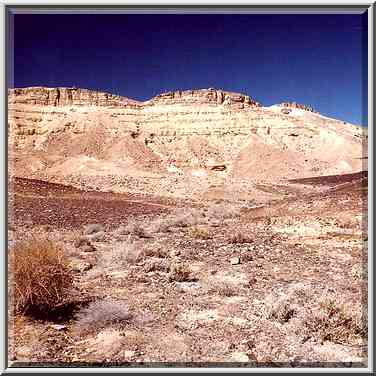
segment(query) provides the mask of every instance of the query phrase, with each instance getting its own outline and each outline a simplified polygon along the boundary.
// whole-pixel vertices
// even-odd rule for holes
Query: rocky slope
[[[140,102],[111,94],[75,88],[49,88],[35,87],[10,90],[8,99],[9,157],[9,171],[11,175],[93,187],[103,190],[128,191],[139,191],[164,195],[199,196],[253,195],[255,184],[262,182],[283,182],[291,179],[358,172],[365,169],[367,141],[366,129],[322,116],[309,107],[293,103],[264,107],[247,95],[212,89],[191,90],[165,93],[144,102]]]

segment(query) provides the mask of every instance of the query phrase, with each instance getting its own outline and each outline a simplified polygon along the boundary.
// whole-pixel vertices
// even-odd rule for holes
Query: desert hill
[[[368,197],[367,136],[365,129],[323,116],[309,106],[287,103],[265,107],[247,95],[210,89],[165,93],[143,102],[105,93],[73,88],[27,88],[9,90],[8,234],[9,273],[9,363],[17,368],[46,364],[108,367],[125,365],[163,364],[186,367],[210,363],[220,366],[275,367],[366,367],[368,357],[367,276],[368,219],[366,202]],[[55,281],[63,281],[63,287],[57,291]],[[22,305],[13,304],[18,293]]]
[[[9,90],[8,110],[9,148],[9,169],[11,175],[118,192],[143,192],[161,195],[215,197],[226,197],[235,193],[240,197],[254,196],[260,183],[283,183],[289,180],[328,175],[349,174],[364,170],[367,145],[367,134],[364,128],[323,116],[307,106],[288,103],[266,107],[244,94],[228,92],[211,88],[164,93],[144,102],[106,93],[74,88],[57,88],[31,87]]]

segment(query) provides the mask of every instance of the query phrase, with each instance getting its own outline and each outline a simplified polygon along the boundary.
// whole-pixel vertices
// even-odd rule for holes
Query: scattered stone
[[[83,252],[95,252],[96,250],[96,249],[90,242],[90,244],[82,246],[81,248],[80,246],[80,250]]]
[[[134,351],[127,350],[123,352],[124,359],[128,360],[132,358],[136,355],[136,352]]]
[[[170,257],[175,257],[180,255],[181,253],[181,251],[179,250],[172,250],[170,253]]]
[[[86,226],[85,226],[84,230],[84,234],[86,235],[90,235],[95,234],[100,232],[104,232],[104,227],[102,225],[98,224],[90,224]]]
[[[240,258],[238,257],[234,257],[230,259],[231,266],[232,265],[236,265],[240,264]]]
[[[103,239],[105,234],[104,231],[100,231],[98,232],[86,235],[86,238],[90,241],[94,241],[94,242],[98,241],[102,241]]]
[[[66,331],[68,329],[66,325],[53,324],[55,325],[51,325],[51,329],[52,328],[58,331]]]
[[[81,262],[74,263],[72,267],[74,271],[79,272],[84,272],[89,270],[92,269],[93,265],[91,263],[83,261],[79,261]]]
[[[82,236],[80,237],[76,240],[74,244],[76,248],[80,248],[87,245],[91,245],[91,244],[90,240],[85,237],[86,236]]]
[[[177,288],[185,290],[197,289],[201,288],[201,287],[200,283],[196,282],[176,282],[175,285]]]
[[[242,352],[236,352],[231,355],[231,359],[233,362],[237,362],[248,363],[250,361],[249,357],[246,353]]]

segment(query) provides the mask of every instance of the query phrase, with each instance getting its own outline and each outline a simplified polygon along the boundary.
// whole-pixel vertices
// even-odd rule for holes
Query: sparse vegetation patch
[[[91,303],[86,307],[80,310],[80,311],[77,315],[77,320],[75,326],[78,332],[81,334],[88,332],[95,332],[102,329],[111,324],[118,324],[124,322],[128,322],[132,317],[127,304],[123,301],[119,301],[112,299],[105,299],[103,300],[99,300]]]
[[[11,250],[9,257],[9,271],[11,295],[11,302],[16,313],[44,313],[54,308],[64,301],[68,294],[73,282],[73,275],[67,259],[61,246],[50,239],[31,237],[25,240],[17,242]]]

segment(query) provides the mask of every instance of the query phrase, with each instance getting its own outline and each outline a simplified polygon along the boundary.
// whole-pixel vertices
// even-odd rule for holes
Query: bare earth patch
[[[76,303],[57,311],[53,317],[39,319],[27,316],[16,316],[9,326],[11,350],[9,356],[14,365],[26,363],[66,363],[131,364],[157,363],[189,365],[199,362],[209,362],[227,365],[266,366],[331,366],[364,367],[367,361],[367,325],[365,293],[367,289],[367,252],[362,213],[367,192],[361,185],[306,194],[305,189],[292,200],[288,197],[261,208],[215,206],[211,201],[184,206],[177,211],[177,203],[143,199],[132,205],[128,197],[102,193],[83,193],[78,190],[61,191],[61,187],[33,183],[27,188],[23,180],[15,189],[11,214],[11,244],[16,244],[27,233],[42,233],[61,246],[70,262],[73,274]],[[31,210],[32,215],[27,222],[21,214]],[[98,218],[93,217],[92,205]],[[91,236],[100,233],[100,238]]]

